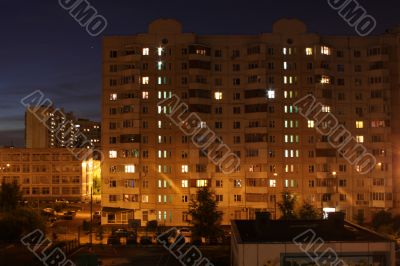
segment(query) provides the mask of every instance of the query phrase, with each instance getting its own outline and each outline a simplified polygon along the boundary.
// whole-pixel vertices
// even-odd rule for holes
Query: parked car
[[[69,212],[65,212],[63,215],[63,218],[66,220],[74,220],[72,219],[76,216],[76,212],[74,211],[67,211]]]
[[[114,232],[114,234],[115,236],[120,237],[128,237],[128,231],[125,229],[120,229],[122,228],[118,229]]]
[[[46,214],[52,214],[50,215],[56,214],[55,210],[52,208],[45,208],[41,211]]]
[[[177,233],[182,235],[186,237],[188,237],[192,236],[192,233],[190,229],[188,228],[180,228],[182,229],[178,229]]]
[[[70,202],[68,200],[62,199],[56,199],[55,202],[58,203],[63,203],[67,204]]]

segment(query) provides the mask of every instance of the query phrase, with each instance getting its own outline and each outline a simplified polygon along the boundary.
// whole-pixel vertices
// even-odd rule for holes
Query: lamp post
[[[93,184],[91,184],[90,193],[90,221],[89,236],[90,248],[92,248],[92,243],[93,245],[92,239],[92,235],[93,219]]]

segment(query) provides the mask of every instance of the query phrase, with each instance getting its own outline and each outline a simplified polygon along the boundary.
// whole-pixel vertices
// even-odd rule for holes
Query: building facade
[[[100,183],[100,162],[89,158],[83,161],[78,159],[65,148],[51,148],[39,149],[17,148],[0,148],[0,181],[9,183],[17,182],[21,189],[25,200],[34,200],[53,201],[57,199],[64,199],[74,201],[88,200],[90,196],[93,181]]]
[[[278,218],[277,203],[285,190],[297,196],[299,202],[308,201],[316,207],[345,212],[348,220],[360,215],[368,219],[373,211],[399,207],[398,181],[394,178],[400,171],[394,167],[399,158],[394,149],[400,148],[397,142],[400,124],[395,118],[398,112],[399,33],[393,31],[377,36],[366,37],[324,36],[309,32],[302,21],[282,19],[276,22],[270,34],[227,36],[220,35],[206,36],[182,32],[182,25],[175,20],[161,19],[150,23],[148,32],[131,36],[110,36],[103,40],[102,146],[105,156],[102,166],[102,205],[107,208],[102,223],[126,223],[131,219],[140,219],[143,223],[154,218],[165,225],[186,225],[188,205],[198,187],[207,186],[213,190],[224,214],[223,223],[228,225],[231,219],[254,219],[256,211],[268,211]],[[316,132],[316,121],[304,118],[294,103],[308,94],[313,94],[321,105],[321,112],[333,114],[361,145],[377,159],[373,170],[363,175],[328,143],[328,137]],[[240,165],[233,173],[225,174],[207,158],[208,151],[199,149],[168,116],[171,109],[157,104],[175,95],[188,105],[188,113],[195,112],[201,119],[196,126],[210,128],[240,159]]]

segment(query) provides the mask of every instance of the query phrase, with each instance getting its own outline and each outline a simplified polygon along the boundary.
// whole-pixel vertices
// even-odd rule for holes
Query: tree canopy
[[[296,219],[296,215],[294,210],[296,201],[296,199],[295,195],[289,193],[289,192],[286,191],[282,193],[282,200],[279,202],[278,203],[279,210],[280,210],[282,215],[281,215],[280,219],[283,220],[292,220]]]
[[[209,238],[218,236],[221,232],[220,225],[222,218],[222,212],[218,210],[218,205],[216,201],[213,196],[213,193],[206,187],[200,188],[197,192],[196,199],[191,200],[189,207],[189,213],[192,218],[190,222],[193,226],[193,235],[199,237],[204,237]]]
[[[15,182],[11,183],[7,183],[3,181],[1,185],[0,194],[0,209],[3,211],[8,211],[16,209],[18,205],[19,201],[21,201],[22,197],[22,193],[21,193],[19,185]]]
[[[304,202],[302,206],[300,208],[298,214],[298,218],[302,220],[315,220],[322,219],[323,217],[322,212],[316,208],[308,202]]]

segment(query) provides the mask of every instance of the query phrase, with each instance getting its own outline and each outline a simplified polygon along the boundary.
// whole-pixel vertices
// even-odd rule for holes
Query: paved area
[[[144,246],[129,247],[123,246],[119,247],[105,246],[94,246],[92,250],[93,253],[97,254],[101,261],[101,266],[130,266],[132,265],[145,266],[149,265],[154,266],[182,266],[182,264],[166,249],[160,246],[142,247]],[[230,265],[230,251],[228,246],[205,246],[200,248],[200,250],[203,254],[207,258],[216,266],[226,266]],[[72,255],[72,260],[76,261],[80,254],[86,254],[90,253],[89,248],[84,248]]]

